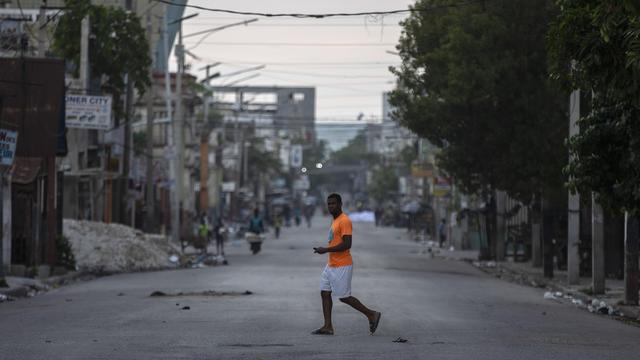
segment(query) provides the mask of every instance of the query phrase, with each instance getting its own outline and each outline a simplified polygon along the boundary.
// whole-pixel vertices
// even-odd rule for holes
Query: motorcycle
[[[245,238],[248,242],[250,246],[250,249],[254,255],[258,253],[261,249],[261,245],[265,238],[265,235],[261,234],[257,234],[252,232],[246,232],[245,234]]]

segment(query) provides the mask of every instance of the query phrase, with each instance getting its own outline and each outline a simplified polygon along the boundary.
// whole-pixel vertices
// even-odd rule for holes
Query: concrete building
[[[98,130],[76,129],[69,129],[67,133],[68,147],[69,151],[66,157],[58,160],[58,168],[64,172],[64,217],[109,221],[123,218],[123,208],[117,204],[125,197],[116,195],[128,192],[129,181],[122,179],[125,149],[131,146],[131,140],[124,140],[124,126],[120,125],[107,129]],[[52,56],[50,49],[58,19],[64,12],[64,0],[38,1],[40,0],[4,1],[0,0],[0,53],[9,56]],[[184,6],[171,6],[151,0],[94,0],[91,4],[131,9],[140,16],[141,26],[148,31],[153,59],[153,67],[158,71],[164,72],[167,67],[167,59],[168,53],[164,46],[164,25],[165,14],[168,23],[181,17],[184,12]],[[173,45],[178,29],[178,23],[167,28],[169,46]],[[70,93],[79,92],[76,88],[81,87],[75,79],[68,78],[66,82]],[[124,211],[134,212],[135,202],[129,201]],[[174,0],[175,5],[184,5],[186,0]],[[132,166],[131,174],[136,172]],[[43,5],[48,9],[41,9]]]
[[[12,273],[23,276],[27,274],[46,276],[57,263],[57,240],[61,232],[61,177],[56,168],[56,157],[65,155],[63,106],[64,82],[64,62],[58,59],[0,58],[0,128],[3,134],[0,140],[3,144],[3,163],[12,151],[5,147],[10,141],[15,148],[12,166],[1,165],[2,177],[0,188],[2,192],[2,233],[3,265],[12,265]],[[6,130],[17,133],[13,141],[7,140]]]

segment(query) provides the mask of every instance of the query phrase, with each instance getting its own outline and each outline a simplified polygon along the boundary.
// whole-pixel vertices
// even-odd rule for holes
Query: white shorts
[[[322,273],[321,278],[320,287],[321,291],[328,291],[332,292],[332,296],[343,298],[351,296],[351,284],[353,269],[352,265],[337,267],[331,267],[326,265]]]

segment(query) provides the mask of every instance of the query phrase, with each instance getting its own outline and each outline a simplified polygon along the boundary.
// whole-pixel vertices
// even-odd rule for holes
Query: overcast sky
[[[393,89],[393,77],[388,70],[388,66],[399,64],[399,58],[385,51],[393,51],[401,32],[398,22],[408,15],[404,14],[379,17],[342,17],[326,19],[264,18],[247,26],[238,26],[213,33],[195,47],[201,36],[185,38],[185,47],[203,60],[188,59],[193,71],[200,77],[204,77],[204,71],[198,71],[202,66],[214,62],[224,62],[215,69],[223,74],[263,64],[267,67],[259,71],[260,76],[241,83],[248,85],[315,86],[317,99],[316,115],[319,121],[334,120],[355,120],[359,113],[364,113],[366,118],[373,117],[380,118],[382,111],[382,92]],[[405,9],[414,1],[390,0],[326,0],[320,1],[298,0],[221,0],[217,1],[189,0],[189,4],[233,10],[258,12],[317,13],[377,11]],[[199,31],[249,19],[254,17],[210,12],[187,8],[185,16],[198,11],[199,16],[184,22],[184,35]],[[211,84],[221,84],[242,78],[253,73],[218,79]]]

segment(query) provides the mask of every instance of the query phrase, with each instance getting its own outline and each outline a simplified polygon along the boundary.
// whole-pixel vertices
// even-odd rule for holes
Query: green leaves
[[[562,6],[562,10],[552,25],[549,34],[551,67],[554,77],[565,84],[591,93],[593,97],[590,111],[579,120],[581,132],[567,141],[573,157],[564,172],[572,177],[569,186],[572,191],[595,192],[603,206],[614,212],[625,211],[640,214],[640,119],[640,83],[639,79],[640,59],[640,15],[637,2],[614,0],[570,1],[558,1]],[[575,61],[576,65],[573,71],[568,71],[566,64]]]
[[[65,5],[67,9],[61,18],[55,32],[53,46],[55,52],[62,57],[76,64],[80,64],[80,49],[81,21],[88,14],[90,18],[90,34],[89,50],[91,79],[105,79],[101,83],[101,90],[114,96],[117,100],[124,91],[125,83],[125,74],[129,75],[138,93],[142,95],[150,84],[148,70],[151,63],[149,56],[149,46],[144,30],[140,24],[140,20],[135,14],[127,12],[119,8],[91,5],[88,1],[78,0],[66,0]],[[114,109],[118,115],[122,113],[122,104],[118,101],[114,101]]]
[[[391,95],[391,102],[396,108],[395,117],[416,133],[442,149],[438,159],[438,166],[452,176],[460,187],[468,193],[481,192],[487,188],[506,190],[512,196],[527,203],[541,188],[559,187],[563,182],[562,168],[566,162],[566,149],[563,145],[567,130],[564,95],[548,83],[546,48],[547,25],[554,13],[548,1],[540,0],[497,0],[483,4],[475,4],[412,14],[403,24],[404,30],[398,46],[403,63],[400,67],[390,69],[397,77],[397,88]],[[450,4],[455,1],[420,0],[416,3],[416,7]]]

